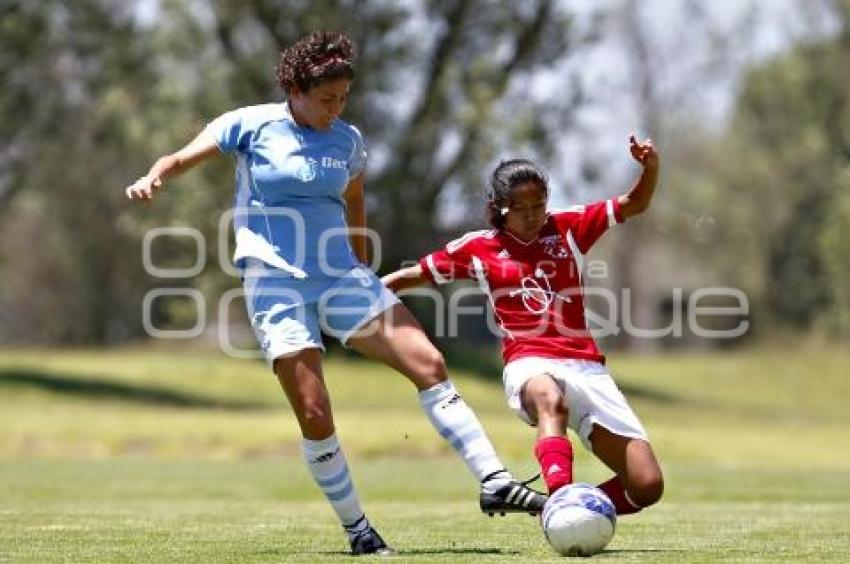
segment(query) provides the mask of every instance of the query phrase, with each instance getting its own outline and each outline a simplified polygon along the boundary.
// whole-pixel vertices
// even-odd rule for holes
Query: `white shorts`
[[[598,362],[578,359],[555,359],[535,357],[526,357],[508,363],[503,370],[503,381],[509,406],[529,425],[535,425],[530,416],[522,407],[521,394],[523,387],[529,379],[544,374],[552,377],[566,397],[568,413],[568,427],[578,434],[587,450],[592,450],[589,437],[595,423],[617,435],[649,441],[646,432],[625,398],[604,366]]]

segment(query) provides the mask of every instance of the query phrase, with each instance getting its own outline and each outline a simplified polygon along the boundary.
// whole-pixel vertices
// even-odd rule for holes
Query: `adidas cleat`
[[[360,555],[371,554],[381,556],[390,556],[396,554],[392,548],[388,547],[379,534],[371,526],[368,529],[350,539],[351,551],[352,555]]]
[[[480,510],[492,517],[497,513],[503,516],[507,513],[521,513],[526,512],[534,516],[541,512],[546,501],[547,496],[528,487],[524,482],[512,481],[492,493],[482,491],[480,495]]]

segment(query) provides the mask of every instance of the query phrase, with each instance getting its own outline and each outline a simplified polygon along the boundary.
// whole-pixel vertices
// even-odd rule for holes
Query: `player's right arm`
[[[133,200],[149,201],[157,191],[161,189],[167,179],[180,174],[201,162],[221,153],[215,139],[208,129],[204,129],[198,136],[181,149],[174,153],[162,157],[156,161],[147,174],[125,189],[126,196]]]
[[[425,277],[423,269],[420,263],[416,265],[400,269],[384,276],[381,280],[384,285],[393,292],[397,292],[409,288],[421,286],[431,281]]]
[[[418,264],[400,269],[382,278],[382,282],[391,290],[397,291],[422,285],[428,282],[439,285],[448,283],[459,278],[470,278],[472,257],[470,248],[485,231],[477,231],[468,233],[461,237],[447,244],[444,248],[431,253],[419,259]]]

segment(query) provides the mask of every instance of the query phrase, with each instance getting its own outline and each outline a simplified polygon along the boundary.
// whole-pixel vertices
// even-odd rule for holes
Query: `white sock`
[[[512,479],[497,456],[493,447],[476,416],[463,400],[450,380],[445,381],[419,393],[420,404],[434,427],[452,446],[461,457],[479,482],[487,478],[486,489],[495,489]]]
[[[317,441],[306,439],[302,439],[302,450],[308,469],[318,486],[320,487],[336,513],[341,523],[350,536],[368,528],[369,524],[363,512],[351,478],[345,457],[334,434],[326,439]]]

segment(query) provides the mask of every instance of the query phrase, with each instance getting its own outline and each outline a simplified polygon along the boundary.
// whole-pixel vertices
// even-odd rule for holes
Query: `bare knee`
[[[557,385],[549,376],[541,376],[530,380],[526,385],[523,391],[523,401],[539,423],[549,421],[566,422],[567,416],[567,409],[565,399]]]
[[[435,347],[429,347],[417,353],[412,363],[412,376],[415,382],[420,389],[427,389],[446,380],[447,376],[447,370],[445,361],[443,356]]]
[[[653,468],[634,473],[630,476],[627,490],[629,497],[634,503],[642,507],[646,507],[656,503],[661,499],[664,488],[663,476],[659,468]]]
[[[566,417],[567,411],[563,395],[556,389],[545,389],[547,390],[537,392],[532,399],[538,417],[543,416],[560,419]]]
[[[303,400],[300,407],[300,413],[296,413],[303,435],[307,438],[324,438],[333,433],[334,429],[333,419],[329,401],[325,398],[311,398]]]
[[[303,421],[311,426],[317,426],[321,425],[326,421],[330,419],[330,408],[329,403],[322,398],[312,398],[307,400],[303,401],[301,408],[301,417]]]

